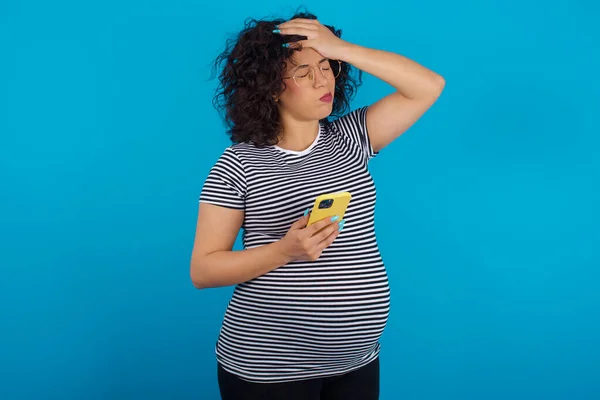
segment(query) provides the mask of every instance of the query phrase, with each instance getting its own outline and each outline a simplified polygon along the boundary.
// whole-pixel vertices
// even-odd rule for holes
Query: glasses
[[[293,79],[298,87],[306,87],[312,85],[316,78],[315,68],[307,65],[302,65],[296,69],[293,76],[289,77],[285,77],[282,79]],[[341,60],[334,60],[324,59],[319,62],[318,67],[323,77],[327,79],[335,79],[341,74]]]

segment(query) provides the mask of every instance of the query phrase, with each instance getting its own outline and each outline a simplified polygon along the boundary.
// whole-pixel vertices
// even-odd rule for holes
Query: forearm
[[[438,95],[444,85],[444,81],[442,77],[436,73],[413,61],[401,55],[394,53],[365,47],[350,43],[347,43],[343,52],[343,57],[342,61],[348,62],[357,68],[374,76],[384,81],[392,86],[404,96],[410,99],[425,99]]]
[[[194,285],[198,288],[206,288],[228,286],[248,281],[265,274],[292,261],[281,251],[280,241],[246,250],[234,251],[219,251],[211,253],[207,255],[200,255],[192,258],[191,273],[191,278]]]

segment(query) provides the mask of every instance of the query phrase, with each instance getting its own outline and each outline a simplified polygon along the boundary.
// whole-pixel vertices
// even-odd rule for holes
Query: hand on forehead
[[[295,51],[291,57],[291,59],[287,60],[286,65],[287,70],[291,71],[301,65],[318,66],[319,64],[324,58],[320,53],[315,50],[311,48],[305,48],[301,50]]]

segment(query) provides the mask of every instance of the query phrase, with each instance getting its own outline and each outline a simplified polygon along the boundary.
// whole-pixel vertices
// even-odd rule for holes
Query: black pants
[[[342,375],[283,383],[259,383],[247,382],[228,372],[218,365],[218,381],[222,400],[379,400],[379,357],[374,360],[357,370]]]

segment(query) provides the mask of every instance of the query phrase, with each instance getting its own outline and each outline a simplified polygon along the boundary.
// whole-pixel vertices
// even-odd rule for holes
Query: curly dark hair
[[[275,26],[286,21],[283,19],[261,20],[250,18],[246,20],[244,29],[240,33],[226,41],[225,50],[214,60],[213,77],[224,62],[219,78],[219,82],[213,101],[213,106],[218,110],[224,111],[224,121],[233,144],[242,142],[251,143],[258,147],[276,144],[282,129],[276,99],[283,90],[285,84],[283,77],[286,62],[296,50],[291,47],[284,47],[283,43],[305,40],[306,36],[296,35],[284,35],[273,33]],[[350,107],[350,103],[362,81],[362,72],[342,61],[340,75],[336,78],[332,116],[341,116]],[[318,19],[315,15],[308,12],[296,12],[292,18]],[[341,30],[325,24],[337,37],[341,37]],[[352,76],[352,71],[356,71],[356,77]],[[326,118],[320,122],[330,121]]]

